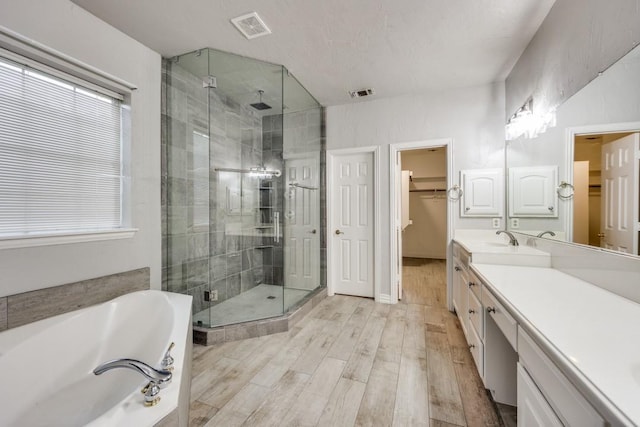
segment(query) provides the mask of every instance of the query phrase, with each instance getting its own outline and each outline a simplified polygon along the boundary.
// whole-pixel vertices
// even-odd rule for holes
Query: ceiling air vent
[[[351,91],[349,91],[351,98],[356,98],[368,96],[376,94],[373,88],[369,88],[367,89],[363,89]]]
[[[248,14],[231,19],[231,21],[236,28],[248,39],[252,39],[258,37],[271,34],[271,30],[266,25],[256,12],[253,12]]]

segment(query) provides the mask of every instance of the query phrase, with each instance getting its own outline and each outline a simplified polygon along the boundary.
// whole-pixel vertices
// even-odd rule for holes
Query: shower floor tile
[[[261,284],[239,295],[197,313],[193,317],[194,322],[201,321],[205,326],[209,325],[213,327],[278,316],[283,314],[283,286]],[[307,295],[311,291],[288,288],[284,288],[284,312]]]

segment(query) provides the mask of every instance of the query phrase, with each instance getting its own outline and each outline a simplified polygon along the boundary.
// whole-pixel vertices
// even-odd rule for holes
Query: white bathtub
[[[173,425],[187,425],[191,361],[191,296],[149,290],[131,293],[102,304],[36,322],[0,333],[0,426],[153,426],[172,413]],[[93,371],[100,363],[119,358],[137,359],[157,368],[171,342],[176,344],[171,354],[175,360],[172,383],[160,392],[161,400],[155,407],[143,406],[144,397],[140,390],[147,382],[141,375],[129,369],[115,369],[96,376]]]

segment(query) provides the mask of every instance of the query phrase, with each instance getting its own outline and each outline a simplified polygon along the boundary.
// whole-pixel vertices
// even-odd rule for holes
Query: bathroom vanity
[[[453,303],[481,378],[496,402],[518,406],[518,426],[575,426],[640,425],[640,355],[640,330],[624,326],[635,324],[640,317],[640,305],[635,302],[553,268],[551,254],[525,245],[516,247],[501,243],[457,239],[453,244]]]

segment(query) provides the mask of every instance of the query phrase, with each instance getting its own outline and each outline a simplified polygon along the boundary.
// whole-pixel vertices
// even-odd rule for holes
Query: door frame
[[[567,128],[565,134],[565,176],[559,180],[564,182],[573,183],[573,178],[574,170],[573,166],[575,137],[580,135],[616,133],[631,132],[640,132],[640,122],[625,122],[621,123],[613,123],[572,127]],[[564,223],[566,241],[573,242],[573,201],[571,198],[571,203],[567,204],[562,220]]]
[[[451,189],[454,184],[453,151],[453,138],[442,138],[390,144],[389,169],[390,210],[389,215],[389,236],[399,236],[399,238],[390,238],[391,247],[390,256],[390,303],[397,303],[402,279],[401,274],[401,259],[399,259],[399,248],[402,243],[402,236],[400,231],[399,214],[401,207],[399,188],[401,184],[396,178],[401,167],[398,161],[399,153],[404,151],[442,147],[446,147],[447,179],[447,188]],[[452,274],[450,266],[449,253],[449,247],[453,237],[454,210],[449,202],[447,210],[447,255],[446,259],[447,295],[447,305],[449,310],[453,310],[452,300],[453,296]]]
[[[380,163],[379,158],[380,146],[369,146],[340,149],[326,150],[326,170],[327,184],[326,197],[327,219],[327,234],[326,238],[327,244],[327,295],[332,297],[335,293],[333,285],[333,276],[335,267],[333,260],[333,256],[335,249],[335,239],[331,239],[331,232],[335,227],[332,213],[333,209],[333,197],[335,193],[333,174],[332,172],[337,157],[355,154],[370,153],[373,155],[373,190],[372,195],[373,217],[373,245],[374,283],[374,298],[376,302],[386,302],[381,300],[380,271],[380,262],[375,262],[376,257],[380,255],[380,220],[380,181],[379,177]]]

